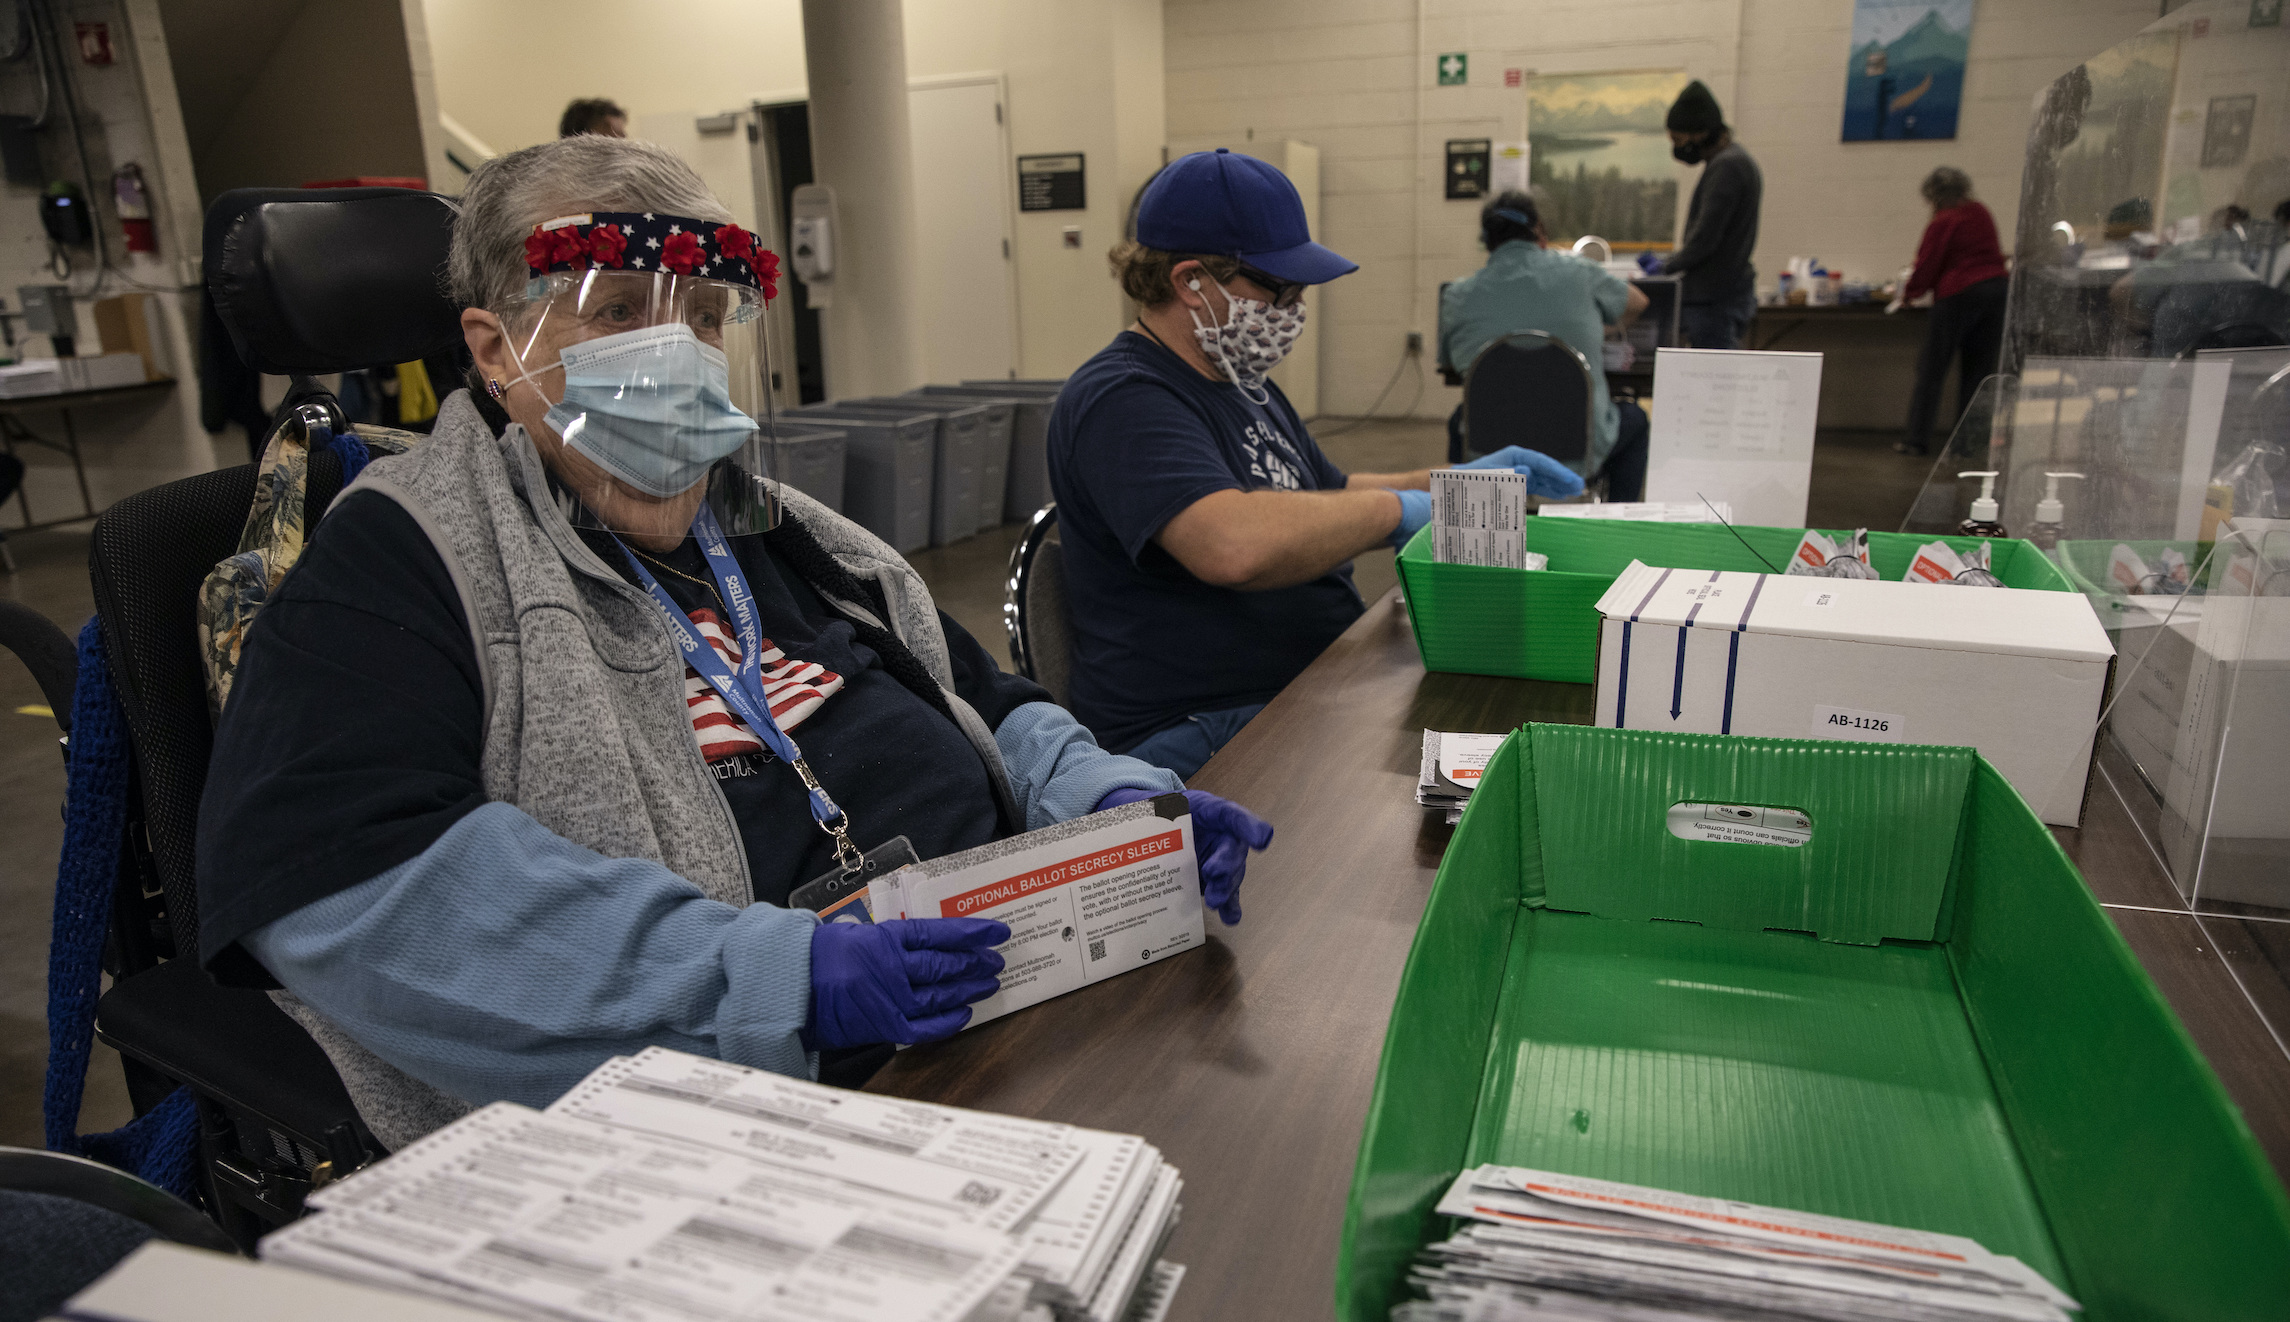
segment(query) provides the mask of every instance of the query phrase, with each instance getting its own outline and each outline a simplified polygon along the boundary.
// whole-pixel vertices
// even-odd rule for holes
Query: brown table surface
[[[1241,927],[1212,926],[1205,950],[1068,994],[954,1039],[904,1052],[868,1085],[873,1091],[1144,1135],[1182,1172],[1184,1215],[1164,1256],[1189,1267],[1172,1318],[1306,1318],[1332,1315],[1334,1270],[1355,1156],[1399,977],[1451,828],[1413,802],[1423,728],[1501,733],[1528,721],[1587,721],[1589,686],[1424,672],[1396,589],[1377,602],[1192,781],[1248,806],[1277,825],[1275,844],[1250,864]],[[2290,1173],[2290,1062],[2222,959],[2262,963],[2290,966],[2290,924],[2235,923],[2239,937],[2188,916],[2108,781],[2101,780],[2084,829],[2057,832],[2103,901],[2143,907],[2109,910],[2248,1116],[2278,1171]]]

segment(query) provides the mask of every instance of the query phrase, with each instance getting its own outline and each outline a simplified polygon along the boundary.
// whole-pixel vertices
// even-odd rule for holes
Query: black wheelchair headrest
[[[239,189],[222,194],[207,213],[203,241],[206,289],[243,362],[257,371],[277,375],[314,374],[383,366],[419,359],[460,342],[459,309],[445,291],[445,273],[454,212],[447,200],[433,193],[391,188]]]

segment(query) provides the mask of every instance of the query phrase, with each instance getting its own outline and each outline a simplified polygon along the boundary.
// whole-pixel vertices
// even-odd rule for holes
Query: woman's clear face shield
[[[574,523],[655,543],[687,533],[704,505],[727,536],[767,532],[779,519],[767,321],[761,292],[745,284],[666,272],[592,269],[536,276],[529,285],[527,311],[505,327],[521,375],[511,389],[533,389],[549,405],[544,424],[553,437],[535,437],[557,480],[576,499],[559,501]]]

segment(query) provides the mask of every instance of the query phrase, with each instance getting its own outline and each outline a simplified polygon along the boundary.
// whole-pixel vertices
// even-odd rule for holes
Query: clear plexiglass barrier
[[[1910,533],[1955,533],[1981,487],[1961,472],[1996,472],[2000,523],[2043,548],[2090,603],[2117,648],[2116,672],[2101,727],[2093,797],[2118,796],[2142,838],[2124,846],[2154,856],[2171,882],[2143,903],[2188,909],[2279,1042],[2290,1038],[2290,189],[2290,25],[2251,25],[2274,10],[2242,0],[2196,0],[2061,77],[2040,100],[2028,140],[2003,369],[1979,386],[1901,529]]]

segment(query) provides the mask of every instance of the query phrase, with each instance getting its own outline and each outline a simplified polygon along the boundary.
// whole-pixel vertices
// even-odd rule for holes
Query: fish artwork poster
[[[1885,140],[1938,140],[1955,138],[1975,0],[1855,0],[1840,140],[1850,142]]]

